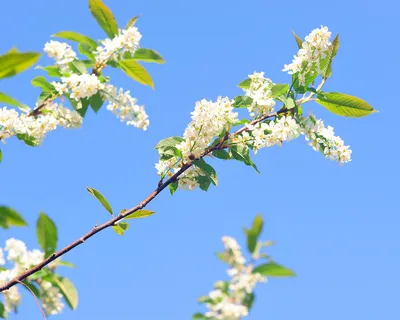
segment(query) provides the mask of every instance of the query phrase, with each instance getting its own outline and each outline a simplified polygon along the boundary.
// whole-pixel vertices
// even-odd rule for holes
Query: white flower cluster
[[[0,247],[0,266],[2,266],[2,271],[0,271],[0,284],[3,284],[9,281],[27,269],[43,261],[44,257],[44,253],[42,251],[35,249],[31,251],[28,250],[24,242],[10,237],[6,242],[4,250]],[[60,293],[58,288],[52,286],[52,284],[48,282],[42,281],[40,288],[41,293],[40,298],[43,304],[43,307],[48,315],[57,314],[61,312],[64,306],[61,302],[62,296]],[[4,292],[4,303],[5,311],[8,313],[14,310],[21,302],[21,295],[17,286],[13,286],[8,290]],[[8,269],[3,268],[7,263],[12,264],[12,268]],[[6,258],[4,253],[7,253]]]
[[[261,282],[266,282],[266,277],[256,273],[252,273],[253,268],[252,264],[246,264],[246,260],[243,256],[241,249],[237,242],[234,238],[226,236],[222,238],[225,248],[223,255],[225,260],[231,267],[227,272],[230,278],[229,282],[217,281],[214,286],[214,290],[210,292],[208,296],[200,299],[206,302],[206,306],[210,310],[204,314],[207,318],[223,320],[237,320],[248,315],[248,308],[245,303],[247,296],[253,292],[256,285]]]
[[[126,122],[126,124],[145,130],[148,128],[149,124],[148,116],[145,111],[144,107],[137,105],[137,100],[131,96],[129,91],[124,91],[115,87],[111,85],[106,85],[103,92],[105,97],[108,101],[107,109],[116,115],[122,122]]]
[[[99,63],[104,63],[111,59],[116,61],[120,59],[124,54],[124,53],[129,52],[132,56],[139,46],[140,41],[142,36],[136,27],[133,26],[128,29],[120,29],[118,34],[112,39],[107,39],[100,41],[103,45],[96,48],[98,49],[94,52],[96,55],[96,61]]]
[[[302,44],[302,47],[294,57],[292,63],[288,65],[284,65],[283,71],[288,71],[289,74],[298,74],[298,79],[300,84],[304,86],[306,76],[309,75],[313,76],[316,72],[321,73],[320,67],[321,59],[325,59],[328,50],[331,45],[330,39],[331,35],[331,32],[329,32],[327,27],[321,26],[321,28],[314,29],[308,36],[306,36],[305,40]]]
[[[271,147],[275,145],[282,146],[282,142],[288,142],[298,137],[301,132],[300,127],[296,121],[292,116],[284,116],[268,122],[260,122],[254,125],[247,125],[247,131],[245,131],[240,135],[232,139],[232,142],[246,144],[252,146],[255,153],[260,149],[266,147]]]
[[[196,103],[195,109],[191,114],[192,120],[184,132],[184,140],[175,147],[182,152],[182,159],[184,163],[191,161],[190,158],[197,158],[207,149],[215,138],[224,130],[229,130],[232,123],[236,121],[238,114],[233,112],[232,101],[227,98],[218,97],[217,102],[208,101],[204,99]],[[186,189],[192,190],[197,187],[196,177],[203,174],[198,168],[192,167],[179,177],[179,187]],[[166,161],[161,161],[155,165],[159,175],[163,176],[167,171],[169,176],[179,170],[179,159],[174,157]]]
[[[44,50],[48,55],[49,57],[54,59],[55,60],[57,65],[61,67],[61,70],[68,70],[67,66],[66,65],[70,62],[71,62],[76,59],[76,54],[72,48],[66,43],[52,40],[52,41],[47,42],[45,45]]]
[[[249,89],[242,89],[245,91],[245,95],[253,99],[253,103],[247,108],[250,113],[251,117],[258,115],[265,114],[274,111],[275,102],[272,96],[271,88],[275,84],[268,78],[264,78],[264,72],[259,72],[261,73],[254,72],[254,74],[248,76],[251,80],[250,87]]]
[[[92,74],[83,74],[79,75],[77,74],[73,74],[70,76],[61,78],[62,82],[53,82],[51,83],[55,88],[60,96],[70,91],[70,98],[79,101],[84,98],[88,98],[96,94],[100,90],[104,89],[104,84],[102,84],[96,75]]]
[[[37,116],[31,116],[27,113],[19,114],[15,109],[9,109],[6,107],[0,108],[0,140],[4,141],[6,139],[12,136],[19,135],[25,135],[33,140],[33,144],[40,144],[46,134],[51,131],[55,130],[58,125],[68,128],[76,128],[80,126],[82,122],[82,119],[79,114],[60,105],[52,103],[43,108],[43,112]]]
[[[305,136],[307,141],[309,141],[309,145],[312,146],[315,151],[319,151],[323,153],[327,159],[336,161],[342,164],[347,163],[351,161],[351,155],[352,151],[349,146],[345,146],[343,140],[338,136],[334,136],[334,128],[330,126],[326,127],[325,128],[323,120],[318,119],[311,113],[310,116],[302,118],[301,122],[302,132]]]

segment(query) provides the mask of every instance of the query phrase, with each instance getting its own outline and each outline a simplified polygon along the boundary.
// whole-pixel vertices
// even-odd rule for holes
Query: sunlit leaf
[[[27,69],[36,63],[40,56],[40,53],[30,52],[23,53],[19,52],[9,52],[4,55],[0,56],[0,79],[13,76]]]
[[[93,16],[96,20],[100,26],[106,33],[110,37],[108,38],[112,38],[118,34],[118,26],[114,16],[109,8],[100,0],[89,0],[89,8]]]
[[[87,187],[86,187],[88,192],[96,198],[110,214],[113,214],[112,208],[109,203],[103,195],[97,190],[93,188]]]
[[[45,257],[49,256],[56,251],[57,244],[58,238],[56,225],[46,214],[40,213],[39,217],[36,224],[36,231],[38,243],[45,253]]]
[[[252,272],[255,273],[259,273],[264,276],[277,277],[291,277],[295,276],[295,274],[292,270],[282,266],[274,262],[268,262],[270,263],[263,264],[254,268]]]
[[[142,84],[147,85],[154,89],[154,84],[152,79],[150,75],[143,66],[142,66],[134,60],[132,59],[128,59],[130,60],[123,60],[119,62],[119,66],[120,65],[122,70],[130,77],[138,82]]]

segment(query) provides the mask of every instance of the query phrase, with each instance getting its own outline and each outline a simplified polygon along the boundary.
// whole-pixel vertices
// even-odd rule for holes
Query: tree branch
[[[37,265],[27,270],[8,282],[0,286],[0,292],[7,290],[43,268],[56,259],[62,256],[71,250],[85,242],[88,239],[92,237],[99,232],[107,228],[116,225],[121,220],[139,210],[143,209],[148,204],[171,183],[177,181],[178,177],[193,165],[194,160],[185,164],[172,176],[164,182],[158,184],[158,186],[150,195],[137,205],[128,210],[122,212],[117,216],[99,226],[95,226],[88,232],[73,242],[57,252],[54,253]],[[205,150],[199,158],[203,158],[213,151],[221,148],[222,147],[227,148],[223,144],[231,137],[248,130],[249,129],[245,126],[233,133],[225,135],[216,145]],[[275,117],[279,114],[288,112],[289,111],[283,108],[277,112],[271,113],[254,120],[249,124],[254,125],[269,118]]]

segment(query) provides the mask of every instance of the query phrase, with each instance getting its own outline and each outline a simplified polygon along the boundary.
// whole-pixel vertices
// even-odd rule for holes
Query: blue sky
[[[277,83],[288,82],[290,77],[281,71],[283,64],[290,62],[297,48],[290,30],[303,37],[314,28],[327,24],[333,33],[340,33],[341,47],[334,63],[333,74],[325,89],[353,94],[366,100],[381,112],[362,119],[342,118],[329,113],[318,105],[307,105],[353,148],[353,162],[342,167],[325,159],[309,147],[302,138],[285,145],[261,151],[255,158],[262,175],[237,162],[214,162],[221,184],[207,193],[181,191],[172,197],[166,191],[148,206],[157,212],[155,216],[135,222],[124,237],[119,237],[110,230],[103,232],[66,256],[78,268],[61,271],[74,282],[79,290],[80,304],[76,312],[67,310],[56,319],[163,319],[167,320],[188,319],[200,309],[195,299],[208,292],[214,281],[225,277],[225,267],[213,254],[221,248],[220,236],[231,235],[245,241],[240,228],[248,225],[259,211],[265,218],[264,239],[277,242],[269,253],[279,262],[295,270],[298,276],[293,279],[273,279],[257,289],[257,301],[249,319],[316,319],[399,319],[400,258],[398,184],[399,175],[397,139],[399,110],[397,95],[398,73],[398,33],[399,5],[393,1],[284,1],[144,1],[106,0],[122,26],[136,14],[142,14],[138,26],[143,35],[142,46],[157,49],[168,62],[164,65],[147,65],[155,81],[156,91],[135,83],[121,73],[113,73],[113,83],[131,91],[146,107],[152,121],[147,133],[125,126],[104,109],[96,115],[89,112],[80,131],[71,131],[60,129],[48,135],[42,146],[30,149],[15,139],[2,146],[4,155],[0,170],[0,203],[11,206],[23,214],[30,224],[30,228],[1,231],[1,243],[12,236],[25,240],[31,248],[37,247],[34,225],[40,210],[51,216],[59,228],[59,247],[66,245],[109,216],[85,190],[87,185],[101,190],[116,209],[131,207],[139,202],[155,188],[158,180],[154,166],[158,156],[153,146],[164,137],[183,134],[196,100],[215,99],[219,95],[233,97],[241,92],[235,85],[255,71],[263,71]],[[100,40],[105,36],[90,15],[84,0],[28,2],[9,1],[2,3],[1,53],[16,45],[17,49],[40,51],[51,34],[64,30],[74,30]],[[39,92],[28,82],[41,71],[31,70],[13,79],[2,81],[0,89],[28,104],[36,99]],[[26,294],[18,315],[9,319],[41,319],[31,295]]]

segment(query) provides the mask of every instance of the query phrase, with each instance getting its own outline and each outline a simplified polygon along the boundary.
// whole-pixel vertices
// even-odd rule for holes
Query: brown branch
[[[27,270],[8,282],[0,286],[0,292],[7,290],[18,283],[19,283],[31,275],[37,272],[56,259],[62,256],[71,250],[80,245],[99,232],[107,228],[116,225],[121,220],[137,211],[142,209],[149,203],[162,191],[170,184],[177,181],[178,177],[193,165],[194,160],[188,163],[183,164],[181,168],[172,176],[164,182],[159,182],[158,186],[150,195],[137,205],[128,210],[122,212],[117,216],[99,226],[93,227],[90,231],[62,249],[54,253],[37,265]],[[199,158],[202,158],[210,154],[212,151],[220,149],[229,138],[248,130],[247,126],[242,128],[231,134],[228,134],[223,137],[220,142],[204,151]],[[263,121],[269,118],[275,117],[279,114],[287,112],[287,109],[282,109],[277,112],[271,113],[254,120],[249,124],[253,125]]]

